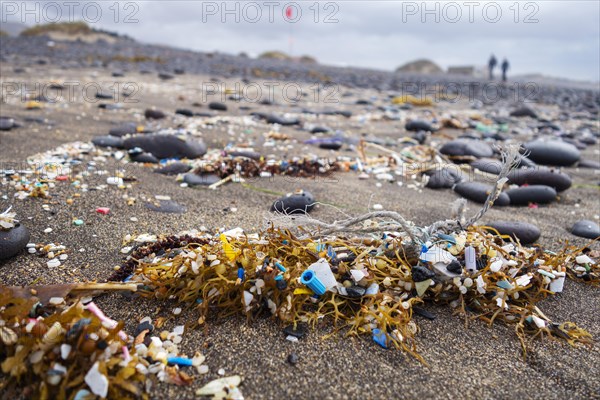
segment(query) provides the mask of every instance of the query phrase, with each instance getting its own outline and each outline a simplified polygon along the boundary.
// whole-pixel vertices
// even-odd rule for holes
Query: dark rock
[[[339,150],[342,146],[342,142],[338,141],[324,141],[326,142],[321,142],[319,145],[320,148],[324,149],[335,150]]]
[[[508,177],[508,183],[515,184],[521,186],[525,184],[532,185],[543,185],[551,187],[560,192],[565,190],[572,186],[572,181],[569,175],[555,170],[541,167],[543,168],[527,169],[516,169],[509,172]]]
[[[96,98],[104,100],[113,99],[113,94],[110,94],[101,92],[97,92],[95,95]]]
[[[138,135],[127,138],[123,141],[124,147],[128,149],[138,147],[160,159],[169,158],[189,158],[191,159],[200,157],[206,153],[207,147],[201,139],[189,138],[185,139],[179,136],[164,134],[155,134],[153,135]]]
[[[174,201],[170,200],[161,200],[157,203],[151,203],[153,202],[146,203],[146,208],[156,212],[167,213],[178,213],[178,214],[186,212],[186,207],[183,206]]]
[[[580,220],[574,224],[571,230],[571,233],[577,236],[590,239],[596,239],[600,237],[600,226],[596,223],[592,221],[588,220]]]
[[[594,160],[582,159],[584,160],[580,160],[577,166],[580,168],[595,169],[600,169],[600,162]]]
[[[177,109],[175,112],[175,114],[183,115],[188,117],[192,117],[194,116],[194,112],[190,110],[186,109]]]
[[[313,128],[312,128],[310,132],[310,133],[314,134],[319,133],[326,133],[331,131],[330,129],[326,127],[317,126]]]
[[[530,185],[508,190],[506,193],[510,199],[510,205],[527,205],[530,203],[534,203],[545,204],[550,203],[556,200],[557,192],[552,187],[541,185]]]
[[[579,150],[585,150],[587,147],[588,146],[584,143],[576,139],[567,138],[563,138],[562,140],[565,144],[566,143],[570,144],[574,146]]]
[[[1,119],[0,117],[0,130],[5,131],[7,131],[11,129],[16,126],[15,125],[14,120],[11,118],[6,118],[2,117]]]
[[[145,118],[148,119],[164,119],[166,116],[167,115],[163,112],[159,110],[150,109],[146,109],[145,112]]]
[[[145,153],[144,152],[130,156],[131,160],[135,162],[144,163],[150,163],[157,164],[159,161],[155,156],[149,153]]]
[[[242,157],[251,159],[255,160],[259,160],[261,158],[261,154],[257,152],[249,151],[228,151],[227,154],[232,157]]]
[[[174,74],[178,75],[182,75],[185,74],[185,70],[182,68],[176,68],[172,71],[174,71]]]
[[[420,282],[424,281],[428,279],[432,279],[435,275],[435,273],[429,269],[423,266],[419,265],[416,265],[412,267],[412,280],[415,282]]]
[[[412,309],[413,313],[429,320],[434,320],[436,319],[436,315],[421,307],[412,305]]]
[[[154,172],[165,175],[176,175],[187,172],[192,168],[189,164],[181,162],[173,162],[166,165],[161,168],[155,169]]]
[[[312,194],[307,191],[302,191],[302,192],[289,195],[280,198],[273,203],[271,207],[271,212],[276,212],[289,214],[300,213],[305,213],[309,212],[314,208],[315,200]]]
[[[288,119],[274,115],[271,115],[266,118],[266,122],[269,123],[274,124],[278,124],[284,126],[289,126],[296,125],[300,124],[298,119],[291,118],[293,119]]]
[[[520,168],[533,168],[537,167],[537,164],[525,156],[520,154],[519,156],[518,154],[517,160],[515,163],[515,167]]]
[[[541,234],[540,229],[535,225],[523,222],[513,221],[495,221],[485,225],[498,231],[502,235],[508,235],[518,239],[523,245],[531,244],[538,240]]]
[[[558,166],[570,166],[577,162],[580,158],[580,151],[573,145],[556,140],[536,140],[524,144],[524,148],[528,153],[528,158],[538,164]]]
[[[440,153],[450,156],[473,156],[477,158],[492,157],[494,153],[492,148],[487,143],[479,141],[466,139],[458,139],[445,143],[440,149]]]
[[[536,112],[530,107],[526,105],[522,105],[510,113],[510,116],[517,117],[529,117],[537,119],[538,117]]]
[[[18,254],[28,244],[30,237],[28,229],[23,225],[17,223],[12,229],[6,230],[0,230],[0,259],[8,259]]]
[[[223,104],[225,103],[215,102],[211,102],[208,106],[209,109],[219,111],[227,111],[227,105]]]
[[[154,327],[150,322],[146,321],[138,325],[135,331],[134,337],[136,337],[142,332],[146,330],[150,333],[154,330]]]
[[[111,77],[123,77],[126,75],[121,71],[113,71],[111,75],[113,76]]]
[[[498,160],[494,159],[487,158],[483,158],[474,161],[470,163],[472,167],[484,172],[497,175],[500,173],[502,166],[502,162]]]
[[[447,265],[446,268],[449,271],[453,273],[460,274],[462,271],[462,266],[458,260],[454,259],[453,259],[450,264]]]
[[[130,134],[134,134],[137,133],[137,124],[133,123],[127,123],[110,129],[109,134],[109,135],[113,136],[120,137]]]
[[[412,137],[411,138],[415,140],[421,145],[422,145],[426,142],[427,138],[427,133],[424,131],[419,131],[410,136]]]
[[[358,105],[371,105],[372,103],[371,101],[362,99],[358,99],[360,100],[356,100],[355,104]]]
[[[186,173],[183,177],[183,181],[187,183],[188,185],[193,186],[209,186],[215,183],[220,181],[222,179],[218,175],[212,174],[207,173],[199,175],[194,173]]]
[[[308,326],[304,323],[297,323],[295,328],[294,329],[294,324],[291,324],[287,326],[283,329],[283,331],[286,335],[290,335],[298,338],[299,339],[303,339],[301,338],[305,337],[308,332]]]
[[[427,122],[422,120],[409,120],[405,125],[405,129],[408,131],[415,131],[413,132],[423,131],[434,132],[435,130],[430,123]]]
[[[426,185],[427,188],[436,189],[451,188],[462,180],[462,174],[457,169],[451,168],[444,168],[426,172],[428,173],[425,174],[429,175],[429,179]]]
[[[119,137],[107,135],[108,136],[98,136],[93,138],[92,141],[93,144],[100,147],[106,147],[123,148],[124,144],[123,140]]]
[[[293,352],[289,354],[287,358],[287,362],[292,365],[296,365],[299,361],[299,358],[297,354]]]
[[[463,197],[473,201],[481,204],[485,203],[489,194],[493,189],[493,186],[477,182],[461,182],[454,187],[454,191]],[[503,192],[498,197],[494,204],[496,206],[508,206],[510,203],[510,199],[508,195]]]
[[[165,80],[169,80],[174,78],[174,76],[170,74],[166,73],[159,73],[158,76],[160,79]]]

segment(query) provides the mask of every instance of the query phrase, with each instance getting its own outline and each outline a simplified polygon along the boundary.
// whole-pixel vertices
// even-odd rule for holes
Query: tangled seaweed
[[[592,344],[592,337],[573,323],[558,324],[548,319],[537,307],[537,302],[561,290],[566,274],[582,274],[578,270],[582,268],[576,261],[580,249],[566,248],[557,255],[535,247],[528,248],[514,242],[504,243],[502,238],[478,226],[453,235],[442,235],[419,255],[414,253],[400,235],[387,234],[380,240],[350,239],[335,237],[318,240],[297,238],[289,231],[271,229],[264,235],[213,238],[206,244],[192,244],[176,249],[166,249],[161,257],[154,254],[135,260],[137,267],[128,281],[143,285],[142,295],[163,300],[174,299],[199,311],[198,323],[202,325],[211,311],[223,317],[241,312],[251,318],[265,310],[282,323],[308,323],[314,327],[321,319],[331,318],[338,330],[347,330],[348,335],[371,334],[377,329],[385,334],[385,343],[405,351],[423,361],[418,354],[414,337],[418,329],[412,318],[413,305],[425,301],[448,304],[457,311],[492,324],[496,319],[513,325],[525,351],[524,336],[545,333],[570,342]],[[307,268],[324,260],[336,281],[322,296],[317,296],[298,279]],[[465,250],[469,246],[477,253],[476,270],[466,269]],[[599,269],[596,264],[589,265],[589,281],[597,283]],[[437,259],[427,261],[427,253],[436,255]]]

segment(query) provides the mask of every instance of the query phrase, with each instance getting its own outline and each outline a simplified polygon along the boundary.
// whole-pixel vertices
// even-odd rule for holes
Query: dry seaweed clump
[[[550,335],[572,343],[592,343],[591,335],[573,323],[554,323],[537,306],[538,302],[548,296],[561,291],[567,274],[598,284],[599,268],[593,259],[574,248],[566,248],[557,255],[535,247],[524,247],[516,242],[505,243],[502,238],[481,228],[474,228],[451,234],[437,234],[415,251],[410,238],[399,233],[387,232],[377,239],[330,237],[319,239],[297,237],[289,231],[273,228],[262,235],[246,235],[237,230],[210,238],[203,244],[196,243],[177,248],[166,248],[133,261],[138,266],[127,280],[143,286],[142,295],[163,300],[174,299],[199,312],[197,324],[203,324],[211,311],[223,316],[242,313],[250,318],[265,312],[282,323],[306,323],[315,326],[320,320],[330,318],[337,330],[344,331],[349,335],[370,334],[380,346],[400,348],[423,361],[418,353],[415,340],[418,328],[412,319],[413,305],[425,301],[432,301],[448,304],[460,314],[492,323],[497,319],[512,324],[525,349],[525,335]],[[307,284],[307,270],[321,285]],[[582,276],[581,267],[586,271],[587,279]]]
[[[68,306],[62,297],[53,297],[41,304],[36,296],[27,296],[21,288],[0,287],[0,391],[7,398],[73,399],[94,398],[141,398],[157,381],[186,385],[192,383],[192,377],[179,368],[177,364],[199,367],[205,358],[199,353],[192,359],[179,357],[176,343],[182,340],[183,326],[177,327],[169,336],[170,340],[163,341],[156,337],[150,337],[148,328],[136,333],[136,338],[127,335],[123,330],[124,323],[115,321],[106,316],[88,297]],[[57,285],[39,290],[57,294],[63,290],[77,289],[77,285],[67,288],[61,287],[66,285]],[[88,286],[98,287],[97,283]]]

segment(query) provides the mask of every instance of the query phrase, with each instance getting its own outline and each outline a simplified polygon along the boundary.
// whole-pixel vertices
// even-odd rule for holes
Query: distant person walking
[[[489,73],[489,79],[492,80],[494,79],[493,75],[493,71],[497,64],[497,60],[493,54],[492,54],[490,58],[488,63]]]
[[[505,57],[501,65],[502,75],[502,81],[505,82],[507,81],[507,72],[510,67],[510,65],[507,59]]]

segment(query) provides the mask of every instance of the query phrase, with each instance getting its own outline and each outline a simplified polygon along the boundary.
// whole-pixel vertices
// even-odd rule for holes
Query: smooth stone
[[[257,152],[249,151],[228,151],[227,154],[228,155],[232,157],[242,157],[255,160],[259,160],[261,158],[261,154]]]
[[[176,109],[175,114],[183,115],[188,117],[192,117],[194,116],[194,112],[188,109]]]
[[[533,168],[537,167],[537,164],[525,156],[521,154],[520,153],[517,157],[517,161],[515,163],[515,167],[520,168]]]
[[[310,212],[314,208],[315,202],[313,195],[310,192],[304,191],[301,193],[295,193],[289,196],[285,196],[280,198],[273,203],[271,207],[271,212],[276,212],[289,214]]]
[[[600,226],[596,223],[592,221],[588,220],[580,220],[574,224],[571,230],[571,233],[577,236],[590,239],[596,239],[600,237]]]
[[[187,211],[185,207],[172,200],[160,200],[158,205],[152,202],[146,203],[146,208],[156,212],[167,213],[184,213]]]
[[[326,133],[331,131],[331,130],[325,127],[318,126],[311,129],[310,133],[314,134],[319,133]]]
[[[531,244],[538,240],[541,234],[540,229],[535,225],[528,223],[516,221],[495,221],[485,225],[497,230],[502,235],[508,235],[518,239],[523,244]]]
[[[570,176],[564,173],[547,168],[541,167],[542,168],[528,169],[516,169],[509,172],[508,177],[508,183],[515,184],[521,186],[526,184],[531,185],[545,185],[554,188],[557,192],[561,192],[571,187],[572,183]]]
[[[550,203],[556,200],[557,194],[556,190],[548,186],[542,185],[530,185],[508,190],[506,193],[510,199],[510,205],[527,205],[530,203],[534,203],[545,204]]]
[[[129,134],[133,134],[137,133],[137,124],[133,123],[128,123],[110,129],[108,134],[112,136],[121,137]]]
[[[160,110],[146,109],[144,114],[146,119],[164,119],[166,116],[166,114]]]
[[[366,288],[356,285],[354,285],[347,288],[346,289],[347,296],[353,298],[359,298],[363,296],[364,296],[365,292],[366,292]]]
[[[413,313],[429,320],[434,320],[436,319],[436,315],[421,307],[412,305],[412,309]]]
[[[442,168],[442,169],[431,171],[426,172],[427,175],[429,175],[429,179],[426,185],[427,188],[434,189],[452,188],[456,184],[460,182],[463,178],[461,173],[459,171],[452,168]]]
[[[25,248],[30,238],[30,234],[27,228],[23,224],[18,224],[10,230],[0,230],[0,259],[7,259],[16,255]]]
[[[5,131],[7,131],[11,129],[16,126],[15,125],[14,120],[11,118],[0,118],[0,130]]]
[[[477,182],[460,182],[454,187],[454,191],[463,197],[475,202],[483,204],[487,199],[489,193],[493,190],[493,186]],[[511,202],[509,197],[506,192],[501,192],[494,204],[496,206],[508,206]]]
[[[343,143],[339,141],[329,141],[325,142],[321,142],[319,145],[319,147],[323,149],[334,150],[338,150],[342,147]]]
[[[458,139],[445,143],[440,149],[440,153],[450,156],[472,156],[479,158],[492,157],[494,153],[492,148],[487,143],[475,140],[465,139]]]
[[[412,279],[414,282],[422,282],[435,277],[435,273],[429,269],[423,266],[418,265],[414,265],[416,266],[413,266],[411,271]]]
[[[580,158],[580,152],[574,145],[556,140],[535,140],[524,144],[523,146],[528,154],[527,157],[536,163],[545,165],[562,166],[570,166],[577,162]]]
[[[108,136],[99,136],[95,137],[90,141],[95,145],[101,147],[123,148],[124,144],[124,140],[119,137],[107,135]]]
[[[408,131],[412,131],[414,132],[423,131],[434,132],[435,130],[432,126],[431,124],[426,121],[420,120],[410,120],[412,121],[408,121],[405,125],[405,129]]]
[[[207,173],[199,175],[194,173],[186,173],[183,177],[183,181],[192,186],[209,186],[220,181],[222,179],[218,175]]]
[[[308,331],[308,326],[304,323],[298,323],[294,329],[294,324],[291,324],[287,326],[283,329],[283,331],[286,335],[287,336],[293,336],[299,338],[297,339],[301,339],[307,335]]]
[[[189,158],[191,159],[200,157],[206,153],[207,147],[201,139],[197,139],[191,138],[183,139],[179,136],[164,134],[155,134],[151,135],[138,135],[127,138],[122,142],[125,148],[130,149],[138,147],[160,159],[169,158]]]
[[[580,160],[577,166],[580,168],[593,169],[600,169],[600,162],[592,160],[584,159],[582,160]]]
[[[578,140],[569,138],[564,138],[561,140],[565,143],[566,143],[570,144],[574,146],[579,150],[585,150],[587,147],[588,146],[584,143]]]
[[[165,175],[176,175],[188,172],[191,168],[191,165],[181,162],[173,162],[166,165],[161,168],[155,169],[154,172]]]
[[[497,175],[499,174],[502,168],[502,162],[498,160],[494,159],[487,158],[483,158],[474,161],[470,163],[472,167],[484,172],[492,174]]]
[[[529,117],[537,119],[538,117],[537,113],[530,107],[526,105],[522,105],[514,110],[510,113],[510,116],[515,117]]]
[[[150,163],[157,164],[159,161],[155,156],[149,153],[142,153],[131,156],[130,155],[131,160],[135,162],[146,163]]]
[[[208,106],[209,109],[219,111],[227,111],[227,105],[224,104],[219,102],[210,102]]]
[[[266,119],[266,123],[277,124],[284,126],[290,126],[299,124],[299,120],[297,119],[289,119],[281,117],[275,115],[271,115]]]
[[[150,333],[154,330],[154,326],[149,322],[148,321],[144,321],[144,322],[139,324],[135,331],[134,336],[135,337],[136,337],[141,333],[146,330]]]
[[[410,136],[412,137],[411,138],[415,140],[421,145],[422,145],[426,142],[427,138],[427,133],[424,131],[419,131]]]
[[[97,100],[98,99],[102,99],[104,100],[113,99],[113,95],[111,94],[104,93],[100,92],[97,92],[95,96]]]
[[[295,365],[299,362],[299,358],[297,354],[293,352],[289,354],[287,358],[287,362],[291,365]]]

